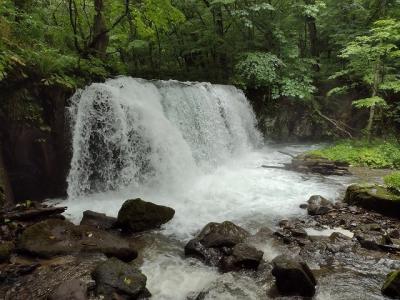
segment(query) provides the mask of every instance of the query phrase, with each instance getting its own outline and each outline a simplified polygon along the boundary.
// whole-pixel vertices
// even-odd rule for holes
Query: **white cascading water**
[[[261,165],[276,165],[287,162],[291,158],[278,152],[279,148],[262,146],[261,135],[257,130],[254,114],[243,92],[232,86],[213,85],[208,83],[183,83],[175,81],[150,81],[123,77],[91,85],[76,93],[71,100],[70,111],[73,154],[68,181],[67,215],[78,223],[84,210],[89,209],[115,216],[125,200],[140,197],[151,202],[172,207],[176,210],[175,217],[161,229],[161,233],[164,237],[145,249],[142,270],[148,278],[148,287],[154,299],[169,300],[183,300],[194,293],[211,289],[206,299],[264,299],[266,294],[262,283],[258,283],[250,276],[223,275],[195,260],[182,258],[184,243],[208,222],[230,220],[253,232],[263,226],[273,226],[277,219],[303,213],[298,206],[315,193],[334,200],[338,195],[343,183],[336,178],[324,178],[316,176],[308,176],[280,169],[264,169]],[[271,259],[279,253],[267,242],[257,246],[264,251],[264,257]],[[295,153],[307,150],[309,146],[285,146],[284,151]]]
[[[232,86],[213,85],[205,83],[181,83],[174,81],[161,81],[153,82],[125,77],[121,77],[104,83],[94,84],[79,92],[73,97],[70,112],[73,128],[73,155],[68,182],[68,195],[73,198],[91,192],[113,190],[128,186],[139,188],[141,186],[162,187],[181,186],[183,180],[189,180],[208,169],[213,169],[235,155],[243,153],[260,143],[260,135],[255,128],[255,120],[254,115],[243,93]]]

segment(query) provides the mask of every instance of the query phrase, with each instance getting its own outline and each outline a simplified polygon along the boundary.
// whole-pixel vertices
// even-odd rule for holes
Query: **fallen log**
[[[68,208],[66,207],[42,207],[40,208],[35,208],[24,210],[18,211],[14,211],[3,213],[3,218],[12,221],[23,221],[35,219],[45,218],[50,216],[62,214]]]

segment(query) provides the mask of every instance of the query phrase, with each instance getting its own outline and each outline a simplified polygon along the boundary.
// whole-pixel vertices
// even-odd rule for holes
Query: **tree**
[[[366,134],[369,141],[371,136],[376,110],[386,107],[385,94],[388,91],[400,92],[400,79],[396,71],[396,65],[400,57],[400,50],[397,45],[400,41],[400,21],[392,19],[376,21],[367,35],[358,36],[354,41],[348,43],[346,47],[342,50],[340,57],[346,59],[346,68],[334,76],[335,77],[346,75],[356,77],[351,81],[358,80],[369,88],[370,92],[370,96],[353,102],[354,106],[358,108],[368,108],[370,112],[368,122],[366,128]],[[335,90],[338,91],[349,88],[349,85]]]

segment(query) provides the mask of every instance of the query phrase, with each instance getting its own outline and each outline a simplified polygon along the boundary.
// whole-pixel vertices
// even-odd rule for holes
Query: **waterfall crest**
[[[93,192],[113,190],[128,186],[135,188],[144,185],[155,187],[181,185],[188,180],[213,169],[235,156],[248,151],[261,143],[261,135],[257,130],[255,116],[243,92],[232,86],[214,85],[207,83],[185,83],[174,81],[150,81],[125,77],[121,77],[101,83],[95,83],[78,92],[72,97],[69,112],[72,129],[72,155],[71,167],[68,179],[68,196],[72,198]]]

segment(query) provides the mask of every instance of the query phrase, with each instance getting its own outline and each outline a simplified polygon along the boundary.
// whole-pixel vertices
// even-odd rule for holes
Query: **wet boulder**
[[[117,222],[117,219],[112,217],[106,216],[105,214],[99,213],[92,211],[88,210],[83,212],[83,217],[80,223],[80,225],[85,225],[95,227],[99,229],[107,230],[111,229],[115,227]]]
[[[400,196],[396,194],[393,194],[390,190],[385,187],[378,185],[374,184],[370,184],[362,185],[356,184],[348,187],[345,198],[345,202],[351,205],[355,205],[363,208],[369,210],[377,212],[387,216],[393,217],[400,218]]]
[[[399,299],[400,299],[400,270],[399,270],[389,273],[383,285],[381,290],[384,295],[392,298]]]
[[[134,267],[115,258],[111,258],[106,261],[99,264],[92,273],[92,277],[96,283],[96,293],[98,296],[102,296],[106,299],[137,299],[150,296],[150,294],[146,288],[146,284],[147,280],[146,276],[141,273],[141,271]]]
[[[210,223],[205,226],[198,236],[191,240],[185,247],[185,255],[199,258],[208,264],[215,266],[219,265],[224,257],[227,256],[232,255],[234,246],[245,241],[249,234],[247,231],[231,222],[226,221],[221,223]]]
[[[313,297],[315,293],[316,289],[315,287],[317,283],[315,278],[312,272],[306,263],[305,263],[298,258],[294,259],[284,255],[282,255],[275,258],[272,262],[273,266],[272,273],[276,280],[276,285],[280,294],[287,296],[292,296]]]
[[[231,222],[227,221],[220,223],[211,223],[207,224],[197,237],[204,246],[208,248],[231,247],[235,245],[244,241],[249,235],[247,231]]]
[[[234,246],[232,250],[232,255],[226,256],[223,259],[221,263],[221,270],[225,272],[236,271],[242,269],[251,269],[256,270],[261,262],[263,256],[263,252],[258,250],[254,247],[243,243],[239,243]]]
[[[174,216],[175,210],[169,207],[154,204],[150,202],[146,202],[141,199],[137,198],[137,199],[130,200],[126,200],[119,211],[117,221],[119,227],[128,232],[138,232],[157,228],[171,220]]]
[[[308,201],[308,205],[307,210],[309,215],[324,215],[331,211],[333,208],[333,203],[323,197],[318,195],[313,195]]]
[[[67,221],[56,219],[50,219],[33,225],[24,230],[18,241],[17,246],[18,251],[40,257],[47,258],[60,255],[72,254],[82,252],[97,252],[106,254],[108,256],[114,256],[126,261],[130,261],[137,257],[137,252],[131,246],[129,242],[114,234],[91,227],[82,225],[77,226]]]
[[[73,280],[68,280],[62,283],[49,295],[48,300],[86,300],[88,299],[87,294],[87,286],[85,283],[78,279],[71,279]]]

